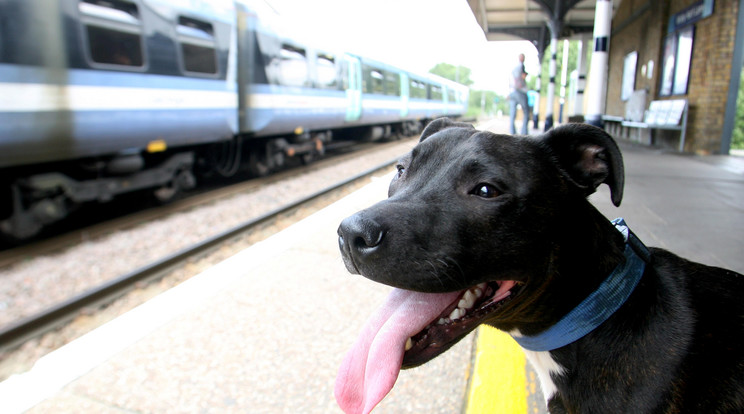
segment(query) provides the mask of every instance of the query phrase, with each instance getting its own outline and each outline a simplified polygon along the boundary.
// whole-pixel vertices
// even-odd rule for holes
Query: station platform
[[[346,272],[338,251],[336,229],[343,218],[386,197],[391,172],[339,201],[217,265],[39,360],[30,372],[11,377],[0,384],[0,403],[3,413],[327,413],[341,413],[332,395],[338,366],[369,315],[383,302],[390,288]],[[671,154],[622,142],[626,174],[625,196],[619,209],[612,205],[605,185],[590,200],[609,218],[622,217],[646,245],[664,247],[692,260],[744,273],[744,162],[731,157],[715,159]],[[497,332],[480,328],[443,355],[418,368],[402,372],[394,388],[373,413],[545,413],[536,378],[511,338]]]

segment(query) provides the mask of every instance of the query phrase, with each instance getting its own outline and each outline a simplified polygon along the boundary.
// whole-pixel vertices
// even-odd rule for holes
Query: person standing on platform
[[[514,125],[517,109],[517,105],[521,106],[523,113],[523,118],[521,134],[528,135],[529,109],[527,92],[526,79],[527,73],[524,66],[525,54],[519,54],[519,62],[510,73],[510,92],[509,96],[510,118],[510,134],[515,134],[516,130]]]

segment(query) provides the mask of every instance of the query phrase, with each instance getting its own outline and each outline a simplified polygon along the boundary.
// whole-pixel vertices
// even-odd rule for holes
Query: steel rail
[[[366,178],[383,169],[388,168],[396,163],[396,159],[385,162],[302,198],[252,219],[146,265],[109,281],[42,311],[0,328],[0,351],[11,349],[29,340],[59,327],[76,317],[80,311],[86,308],[111,302],[121,296],[140,282],[155,280],[164,276],[167,272],[191,258],[211,249],[283,214],[296,209],[327,194]]]

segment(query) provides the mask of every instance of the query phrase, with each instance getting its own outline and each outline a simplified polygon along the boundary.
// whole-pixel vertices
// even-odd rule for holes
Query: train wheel
[[[315,158],[315,154],[313,152],[309,152],[301,155],[301,162],[305,165],[312,163]]]
[[[157,202],[164,204],[170,202],[176,195],[179,191],[179,188],[169,185],[158,188],[154,192],[153,190],[153,194]]]
[[[155,190],[153,194],[156,200],[161,203],[167,203],[174,199],[175,196],[182,191],[191,189],[196,186],[196,179],[190,170],[186,169],[182,169],[174,175],[173,180],[167,184]]]
[[[36,235],[43,229],[44,225],[56,221],[55,217],[63,218],[66,214],[66,210],[60,208],[54,200],[43,200],[36,202],[29,206],[25,206],[22,200],[21,190],[17,184],[10,187],[10,208],[13,213],[5,219],[0,221],[0,241],[12,245],[18,244]]]
[[[312,142],[313,147],[308,151],[304,153],[300,156],[303,164],[307,165],[311,163],[318,158],[323,156],[325,153],[324,139],[327,137],[323,134],[319,134]]]
[[[255,151],[251,151],[249,159],[249,170],[252,176],[263,177],[267,175],[272,171],[265,157],[263,157]]]

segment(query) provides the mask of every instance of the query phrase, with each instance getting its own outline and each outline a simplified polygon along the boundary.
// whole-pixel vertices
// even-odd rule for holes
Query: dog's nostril
[[[360,252],[368,251],[380,245],[384,237],[384,232],[379,224],[375,221],[359,215],[354,215],[344,220],[339,227],[339,245],[342,249],[346,248]]]
[[[377,234],[368,234],[356,237],[354,240],[354,244],[353,247],[359,249],[375,247],[379,245],[382,239],[382,233],[378,232]]]

